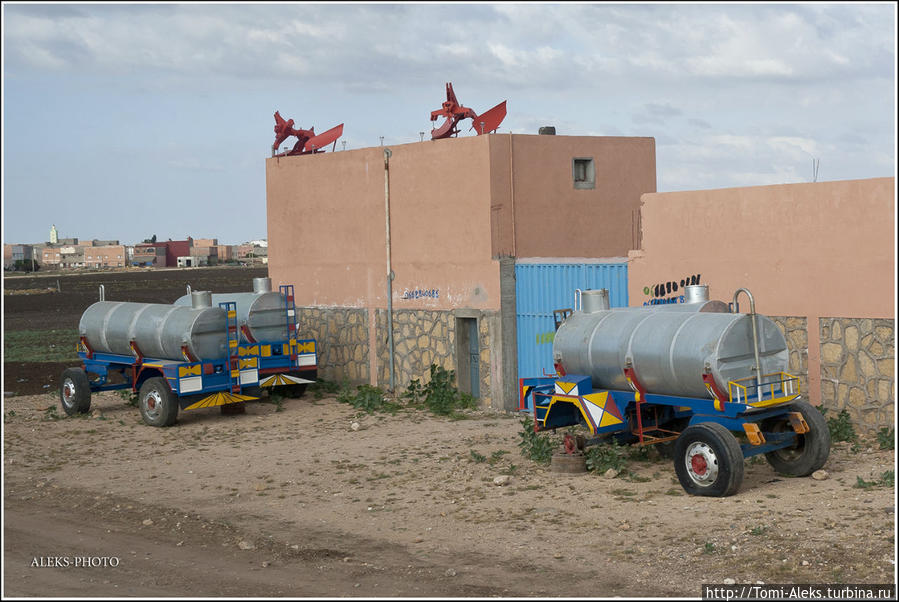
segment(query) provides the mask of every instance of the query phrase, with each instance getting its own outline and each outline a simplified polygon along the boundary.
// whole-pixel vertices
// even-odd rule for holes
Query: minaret
[[[55,225],[52,225],[52,226],[50,230],[50,237],[49,242],[52,244],[58,244],[58,234]]]

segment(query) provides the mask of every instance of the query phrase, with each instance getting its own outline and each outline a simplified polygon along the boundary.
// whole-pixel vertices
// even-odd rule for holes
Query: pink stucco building
[[[266,159],[269,272],[276,284],[295,283],[303,326],[320,340],[322,373],[331,378],[389,384],[390,351],[386,348],[388,304],[393,315],[395,385],[401,389],[413,378],[425,377],[432,362],[456,370],[460,386],[480,397],[485,404],[512,409],[517,403],[514,261],[516,257],[622,257],[639,243],[638,215],[640,194],[655,191],[655,142],[650,138],[494,134],[399,145],[387,149],[378,147],[308,156],[278,157]],[[388,303],[388,252],[393,279]]]

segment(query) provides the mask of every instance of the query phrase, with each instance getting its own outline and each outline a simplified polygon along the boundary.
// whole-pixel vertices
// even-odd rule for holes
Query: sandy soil
[[[894,455],[868,440],[857,454],[837,443],[826,466],[827,480],[779,478],[766,463],[747,462],[745,482],[737,495],[725,499],[687,497],[676,481],[670,461],[630,461],[632,475],[610,479],[592,474],[568,475],[551,472],[522,457],[517,447],[521,428],[516,415],[473,412],[465,421],[437,418],[418,411],[365,415],[331,398],[286,400],[281,411],[272,403],[249,403],[245,415],[223,416],[215,409],[182,413],[176,426],[162,430],[142,425],[137,410],[113,392],[95,395],[92,415],[82,418],[58,418],[58,400],[49,394],[4,399],[4,594],[12,596],[437,596],[700,597],[700,584],[733,579],[738,583],[895,583],[895,504],[893,487],[856,488],[857,476],[872,482],[895,465]],[[117,568],[32,568],[36,557],[117,556]],[[493,477],[511,473],[511,483],[497,487]]]

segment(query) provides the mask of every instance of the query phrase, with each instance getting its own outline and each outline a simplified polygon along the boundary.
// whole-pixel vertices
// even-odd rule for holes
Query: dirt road
[[[739,583],[894,583],[894,490],[877,479],[894,465],[894,455],[867,442],[857,454],[839,443],[825,468],[830,476],[824,480],[779,478],[766,463],[747,462],[745,483],[736,496],[724,499],[687,497],[676,483],[669,461],[633,460],[619,478],[552,473],[523,458],[516,447],[521,426],[514,415],[475,413],[465,420],[437,418],[418,411],[365,415],[331,398],[286,400],[281,411],[272,403],[250,403],[245,415],[223,416],[213,409],[182,413],[175,428],[159,429],[143,426],[136,410],[112,392],[95,395],[92,416],[60,419],[51,395],[14,397],[4,401],[4,582],[6,595],[367,596],[700,596],[700,584],[732,578]],[[117,568],[32,568],[35,557],[118,557]],[[495,476],[512,475],[508,486],[494,485]],[[873,486],[857,488],[858,476]]]

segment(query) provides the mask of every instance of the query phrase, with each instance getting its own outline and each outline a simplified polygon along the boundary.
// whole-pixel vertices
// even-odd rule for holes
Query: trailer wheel
[[[91,393],[89,380],[85,371],[79,368],[67,368],[63,373],[61,377],[60,388],[60,401],[63,409],[67,415],[72,416],[79,413],[85,413],[89,412],[91,403]]]
[[[307,383],[297,384],[281,386],[276,389],[277,392],[282,393],[285,397],[297,399],[301,397],[304,393],[307,387]]]
[[[805,402],[794,402],[786,409],[800,412],[809,427],[809,432],[796,435],[796,440],[792,446],[776,450],[765,454],[767,461],[777,472],[786,476],[802,477],[810,475],[824,465],[829,455],[831,440],[829,429],[826,420],[818,409]],[[771,432],[780,432],[793,431],[787,416],[779,416],[763,422],[761,430]]]
[[[730,431],[720,424],[706,422],[687,427],[676,440],[674,450],[674,465],[679,482],[688,494],[701,496],[722,497],[735,494],[742,483],[744,470],[743,455],[738,441]]]
[[[179,408],[177,401],[165,379],[161,377],[153,377],[146,380],[140,388],[138,404],[143,421],[149,426],[162,427],[170,426],[176,422]]]

